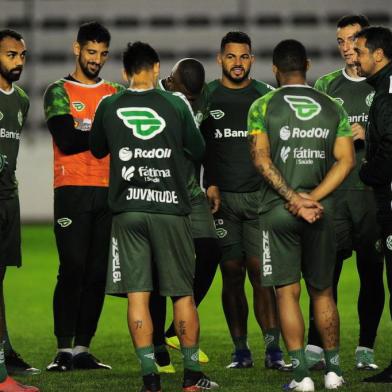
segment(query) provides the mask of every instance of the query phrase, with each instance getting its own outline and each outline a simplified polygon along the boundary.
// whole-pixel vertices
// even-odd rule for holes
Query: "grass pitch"
[[[25,226],[23,230],[23,268],[19,270],[12,268],[8,269],[5,284],[5,293],[9,331],[14,348],[31,364],[43,370],[41,375],[20,379],[25,383],[39,386],[42,392],[61,392],[74,391],[89,392],[104,391],[117,392],[138,392],[140,385],[139,365],[134,353],[126,323],[126,300],[107,296],[97,334],[90,349],[100,360],[113,366],[113,371],[75,371],[64,374],[45,373],[44,368],[54,357],[56,348],[53,333],[52,308],[52,296],[57,272],[58,260],[51,226]],[[211,378],[219,383],[222,391],[232,392],[259,391],[279,391],[284,383],[289,381],[291,375],[264,369],[262,337],[251,311],[249,319],[249,341],[255,361],[254,369],[238,370],[229,370],[224,367],[229,363],[232,347],[221,307],[220,298],[221,279],[218,273],[209,294],[200,307],[201,331],[201,346],[209,355],[210,363],[202,367]],[[354,261],[349,261],[345,263],[340,286],[339,306],[341,318],[341,359],[347,385],[343,390],[350,391],[392,391],[392,385],[369,385],[360,383],[361,379],[371,373],[354,370],[354,353],[358,337],[358,324],[356,312],[356,301],[358,290],[358,280]],[[388,311],[386,306],[379,330],[376,346],[376,362],[382,368],[388,365],[391,358],[392,327]],[[177,371],[176,375],[162,375],[162,387],[165,392],[180,391],[182,371],[180,354],[172,349],[171,356]],[[317,371],[313,376],[317,390],[323,390],[323,374]],[[307,298],[303,291],[303,309],[307,309]],[[251,302],[251,292],[248,285],[249,298]]]

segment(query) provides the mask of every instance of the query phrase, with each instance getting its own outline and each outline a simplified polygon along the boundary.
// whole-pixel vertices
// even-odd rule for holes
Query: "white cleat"
[[[345,382],[342,376],[338,376],[335,372],[328,372],[324,377],[325,384],[325,388],[329,390],[333,389],[337,389],[341,388],[344,384]]]
[[[309,377],[305,377],[299,382],[293,380],[289,383],[291,384],[286,384],[283,389],[286,391],[292,391],[309,392],[313,392],[315,391],[314,384],[313,380]]]

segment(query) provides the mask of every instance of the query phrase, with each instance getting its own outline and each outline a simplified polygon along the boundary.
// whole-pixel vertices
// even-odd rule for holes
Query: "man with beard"
[[[24,386],[7,376],[7,371],[4,359],[8,346],[13,354],[10,363],[15,368],[9,370],[19,370],[19,374],[33,374],[40,371],[32,368],[13,352],[7,338],[3,289],[3,282],[7,266],[21,266],[20,214],[18,192],[18,186],[15,174],[21,131],[26,119],[29,107],[29,99],[25,92],[13,83],[20,78],[25,61],[26,51],[24,40],[20,34],[11,30],[1,30],[0,35],[0,334],[2,338],[0,342],[0,390],[7,392],[38,391],[35,387]]]
[[[103,97],[114,94],[124,87],[99,78],[99,73],[107,59],[110,40],[110,35],[107,29],[97,22],[90,22],[81,25],[73,49],[76,60],[76,66],[73,73],[49,86],[44,97],[44,106],[47,125],[53,137],[54,159],[54,229],[60,264],[53,302],[54,318],[54,332],[57,339],[58,351],[53,361],[47,366],[47,371],[67,371],[73,369],[111,369],[110,366],[100,363],[88,350],[96,330],[103,304],[108,253],[110,237],[111,215],[107,204],[109,173],[109,158],[98,160],[94,158],[89,150],[89,133],[97,106]]]
[[[354,144],[356,151],[356,167],[336,191],[336,203],[334,221],[336,231],[337,251],[337,260],[334,277],[334,297],[337,303],[338,284],[344,260],[349,258],[355,249],[356,255],[356,261],[360,284],[360,290],[357,304],[360,329],[358,345],[355,352],[356,366],[357,370],[374,370],[378,367],[375,363],[373,350],[379,324],[384,306],[383,261],[383,254],[379,246],[381,234],[376,219],[376,208],[373,190],[361,182],[358,175],[361,162],[365,154],[364,142],[366,121],[374,92],[373,88],[366,82],[365,78],[358,76],[355,64],[354,35],[363,28],[369,26],[367,18],[362,15],[349,15],[341,18],[337,24],[337,41],[340,53],[345,62],[345,67],[323,76],[315,83],[315,88],[335,98],[347,110],[353,133]],[[311,368],[322,368],[324,364],[322,357],[322,343],[317,331],[313,317],[310,317],[308,343],[306,350],[307,362]],[[312,303],[309,310],[312,315]]]
[[[392,175],[392,33],[390,29],[383,27],[369,27],[356,34],[355,50],[357,54],[356,63],[359,75],[367,78],[367,82],[375,89],[375,95],[369,113],[366,132],[366,161],[362,164],[359,174],[360,178],[365,184],[373,187],[377,206],[377,219],[381,227],[386,266],[387,282],[390,294],[392,293],[392,214],[391,207],[392,193],[391,189]],[[386,383],[392,383],[392,363],[379,374],[364,379],[365,382]],[[390,298],[389,306],[392,315],[392,301]]]
[[[274,89],[264,83],[251,79],[249,75],[254,58],[251,52],[251,41],[248,35],[242,32],[229,32],[223,38],[217,60],[222,69],[222,78],[209,83],[209,115],[200,127],[206,141],[206,175],[207,185],[212,184],[217,185],[221,193],[221,207],[214,217],[222,255],[220,265],[223,282],[222,301],[226,319],[235,348],[229,368],[239,369],[253,367],[253,362],[247,339],[248,306],[244,288],[247,271],[253,288],[254,304],[254,312],[258,323],[264,334],[266,352],[265,363],[266,368],[286,369],[279,346],[279,337],[280,333],[277,318],[275,297],[273,289],[261,287],[260,278],[258,203],[259,191],[262,179],[253,166],[250,157],[247,142],[247,113],[254,100]]]

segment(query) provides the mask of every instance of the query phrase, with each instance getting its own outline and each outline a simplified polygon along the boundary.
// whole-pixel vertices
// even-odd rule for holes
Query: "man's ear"
[[[75,56],[79,56],[81,51],[81,47],[79,43],[78,42],[74,42],[73,45],[73,52]]]

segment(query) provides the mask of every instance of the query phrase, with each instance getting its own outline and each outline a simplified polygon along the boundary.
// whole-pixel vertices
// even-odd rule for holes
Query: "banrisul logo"
[[[297,118],[305,121],[309,120],[313,118],[320,113],[321,109],[321,105],[313,99],[305,96],[301,96],[285,95],[284,100],[289,103],[290,108],[294,111]]]
[[[166,125],[165,121],[157,112],[150,108],[142,107],[129,107],[127,108],[121,108],[117,110],[117,115],[124,123],[128,128],[132,129],[134,136],[140,139],[147,140],[152,138],[162,132]]]
[[[221,110],[217,109],[218,110],[214,110],[210,111],[211,116],[216,120],[218,120],[224,117],[225,113]]]
[[[80,112],[85,108],[85,104],[84,103],[79,101],[74,101],[76,102],[72,102],[72,106],[74,107],[76,111]]]

